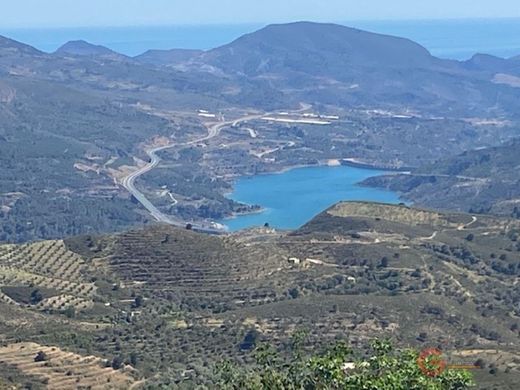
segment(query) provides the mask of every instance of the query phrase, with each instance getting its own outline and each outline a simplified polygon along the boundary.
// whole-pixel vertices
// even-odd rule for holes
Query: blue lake
[[[399,196],[394,192],[361,186],[357,184],[367,178],[386,173],[382,171],[344,166],[337,167],[313,167],[293,169],[280,174],[261,175],[241,178],[235,184],[234,192],[229,195],[231,199],[248,204],[258,204],[266,210],[261,213],[245,215],[230,219],[219,221],[229,227],[230,231],[234,231],[255,226],[262,226],[267,222],[272,227],[283,229],[292,229],[300,227],[318,214],[337,202],[344,200],[375,201],[395,204],[400,202]]]

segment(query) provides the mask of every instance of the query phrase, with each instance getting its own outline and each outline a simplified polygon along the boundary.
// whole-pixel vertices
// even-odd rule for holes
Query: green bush
[[[358,390],[462,390],[473,386],[472,377],[468,371],[446,369],[440,375],[433,377],[427,375],[422,372],[417,362],[419,354],[413,350],[395,350],[388,341],[375,341],[372,345],[372,353],[367,357],[356,359],[352,350],[343,343],[339,343],[325,353],[317,355],[304,355],[296,348],[289,357],[284,358],[270,346],[262,345],[255,350],[256,363],[249,367],[235,365],[229,362],[221,363],[216,369],[216,381],[219,388],[226,390],[296,390],[333,389]]]

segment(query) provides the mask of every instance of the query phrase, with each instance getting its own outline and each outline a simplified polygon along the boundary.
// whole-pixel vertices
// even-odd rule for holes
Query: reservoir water
[[[293,169],[279,174],[260,175],[241,178],[235,183],[234,192],[229,195],[231,199],[248,204],[256,204],[262,206],[265,210],[261,213],[242,215],[235,218],[218,221],[229,227],[230,231],[234,231],[249,227],[262,226],[267,222],[272,227],[283,229],[294,229],[300,227],[318,214],[337,202],[344,200],[375,201],[395,204],[400,202],[399,196],[394,192],[361,186],[357,184],[367,178],[383,174],[384,171],[357,168],[348,166],[328,167],[323,166]]]

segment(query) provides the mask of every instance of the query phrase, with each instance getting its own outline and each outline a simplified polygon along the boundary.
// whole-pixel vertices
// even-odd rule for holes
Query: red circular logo
[[[436,377],[443,373],[446,368],[447,363],[442,357],[442,353],[439,349],[435,348],[430,348],[422,351],[417,359],[417,363],[421,371],[424,374],[430,377]]]

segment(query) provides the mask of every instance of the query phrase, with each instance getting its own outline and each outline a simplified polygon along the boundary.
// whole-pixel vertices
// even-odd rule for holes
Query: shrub
[[[45,352],[41,351],[39,351],[35,357],[34,360],[36,362],[40,362],[47,361],[48,359],[48,357]]]
[[[121,368],[123,364],[124,361],[122,357],[121,356],[117,356],[115,357],[114,357],[111,363],[111,367],[115,370],[117,370]]]
[[[76,314],[75,308],[73,306],[69,306],[62,312],[69,318],[75,318]]]
[[[222,390],[246,390],[323,389],[338,390],[342,389],[351,390],[359,389],[372,390],[386,389],[463,390],[472,386],[472,378],[468,371],[447,369],[436,376],[429,376],[422,372],[418,362],[419,354],[413,350],[395,350],[388,341],[375,341],[372,345],[372,354],[363,360],[356,360],[351,349],[341,342],[323,354],[311,355],[303,355],[299,348],[295,348],[291,356],[284,358],[270,346],[263,345],[255,350],[256,366],[237,366],[229,362],[225,362],[219,365],[216,371],[216,385]]]
[[[42,293],[40,292],[41,291],[37,289],[32,291],[30,299],[31,303],[31,304],[35,305],[39,303],[44,299]]]

